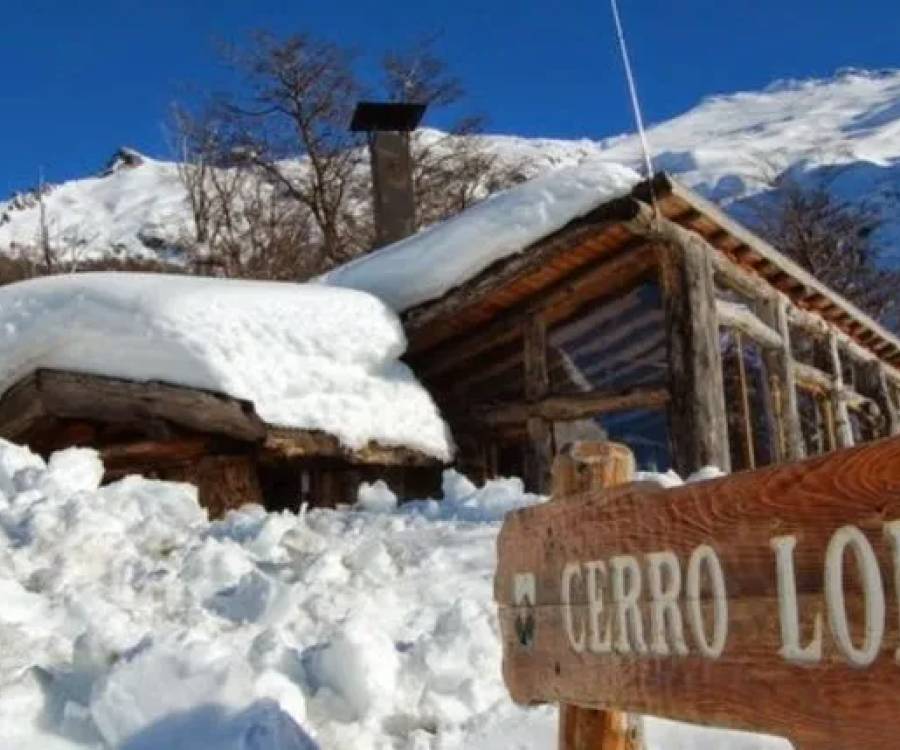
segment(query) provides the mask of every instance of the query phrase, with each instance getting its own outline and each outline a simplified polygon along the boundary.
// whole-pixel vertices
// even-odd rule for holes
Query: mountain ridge
[[[761,90],[709,95],[685,113],[647,128],[655,169],[667,172],[745,221],[768,191],[767,178],[786,174],[804,184],[822,185],[842,200],[865,203],[880,210],[885,221],[878,238],[887,249],[883,263],[900,269],[900,70],[842,69],[830,78],[776,80]],[[175,259],[191,238],[190,214],[175,162],[156,159],[122,146],[99,174],[44,187],[43,205],[51,238],[87,258]],[[636,134],[619,134],[597,140],[538,138],[499,134],[473,136],[502,163],[518,166],[528,178],[589,159],[611,160],[640,170],[642,160]],[[0,255],[34,252],[40,233],[40,205],[35,192],[24,191],[0,203]]]

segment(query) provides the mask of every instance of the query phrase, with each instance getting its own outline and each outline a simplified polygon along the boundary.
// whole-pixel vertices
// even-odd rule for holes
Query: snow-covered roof
[[[627,194],[640,179],[634,170],[614,163],[592,160],[579,166],[561,169],[491,196],[460,214],[407,238],[352,261],[326,274],[321,280],[328,285],[362,290],[372,293],[398,312],[437,298],[469,280],[494,262],[517,253],[609,200]]]
[[[146,381],[157,380],[188,387],[208,389],[251,401],[260,417],[273,426],[325,431],[350,449],[362,448],[371,440],[385,446],[405,446],[446,461],[452,452],[448,430],[429,394],[399,359],[407,343],[397,315],[370,294],[318,285],[229,280],[153,274],[89,273],[36,279],[0,288],[0,393],[41,367]]]

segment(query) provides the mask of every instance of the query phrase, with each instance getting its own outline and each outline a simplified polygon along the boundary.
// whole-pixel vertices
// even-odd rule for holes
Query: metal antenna
[[[642,149],[651,202],[656,218],[659,214],[653,184],[653,167],[649,144],[647,140],[634,77],[631,66],[617,3],[617,0],[610,0],[619,45],[624,67],[634,115]]]

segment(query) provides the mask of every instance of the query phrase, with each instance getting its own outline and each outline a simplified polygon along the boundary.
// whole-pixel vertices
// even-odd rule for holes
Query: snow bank
[[[364,750],[541,749],[554,746],[556,713],[552,706],[526,710],[510,703],[500,673],[501,648],[492,591],[496,535],[502,510],[542,500],[522,494],[515,480],[502,480],[477,488],[453,471],[445,475],[446,511],[437,513],[434,500],[388,512],[318,510],[301,515],[269,514],[252,505],[209,524],[191,486],[131,477],[100,489],[97,454],[87,449],[70,449],[45,462],[27,451],[0,440],[0,746],[22,750],[158,750]],[[714,750],[725,746],[753,750],[788,746],[776,740],[648,721],[649,749]]]
[[[313,285],[241,281],[151,274],[100,273],[67,275],[32,280],[0,288],[0,392],[39,367],[64,369],[141,380],[160,380],[181,385],[214,390],[252,401],[261,417],[273,425],[322,430],[338,437],[346,445],[355,449],[372,440],[388,445],[410,446],[443,460],[451,457],[450,437],[433,401],[408,368],[397,360],[407,346],[401,325],[390,309],[368,294]]]
[[[329,285],[365,290],[380,298],[395,310],[401,311],[438,297],[475,276],[493,262],[522,251],[527,246],[611,199],[627,194],[640,179],[637,173],[626,167],[595,159],[579,166],[561,169],[492,196],[462,213],[405,239],[350,262],[326,274],[322,280]]]

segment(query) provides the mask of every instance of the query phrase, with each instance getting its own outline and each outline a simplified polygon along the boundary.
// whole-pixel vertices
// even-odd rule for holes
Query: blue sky
[[[212,51],[215,38],[237,41],[251,28],[264,28],[283,33],[302,30],[355,46],[373,66],[384,49],[407,45],[424,36],[438,35],[437,48],[467,85],[470,109],[487,115],[489,131],[560,137],[603,137],[633,128],[607,0],[546,2],[401,0],[325,2],[321,0],[67,0],[3,0],[0,12],[0,196],[35,182],[40,167],[50,180],[58,180],[95,172],[118,145],[129,145],[162,158],[169,154],[164,126],[167,109],[173,100],[190,98],[193,91],[224,87],[230,79]],[[710,94],[758,88],[777,78],[825,76],[844,66],[879,68],[900,66],[900,4],[893,0],[869,0],[861,4],[829,0],[619,0],[647,120],[654,122],[673,116]],[[427,123],[440,127],[443,117],[434,112]]]

